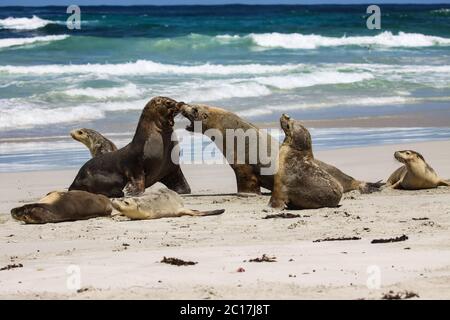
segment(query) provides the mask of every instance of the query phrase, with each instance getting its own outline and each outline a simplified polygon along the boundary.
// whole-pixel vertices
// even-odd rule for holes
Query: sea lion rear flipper
[[[366,182],[361,184],[359,188],[360,192],[363,194],[367,194],[381,191],[381,188],[387,183],[383,183],[382,180],[380,180],[374,183],[368,182]]]
[[[191,193],[191,189],[180,167],[178,166],[175,170],[163,178],[162,178],[160,182],[162,183],[168,188],[178,193],[179,194],[189,194]]]
[[[438,185],[439,186],[450,186],[450,180],[441,180]]]
[[[193,210],[189,210],[190,214],[188,215],[199,216],[206,216],[219,215],[224,213],[225,211],[225,209],[220,209],[216,210],[206,211]]]

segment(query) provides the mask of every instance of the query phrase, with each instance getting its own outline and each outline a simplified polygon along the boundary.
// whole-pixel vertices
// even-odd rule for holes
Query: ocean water
[[[324,119],[375,116],[431,110],[450,110],[450,5],[381,5],[381,30],[369,30],[366,26],[366,6],[232,6],[151,7],[81,7],[81,30],[69,30],[65,23],[68,16],[65,7],[0,7],[0,172],[80,166],[88,157],[86,150],[66,136],[71,129],[79,127],[93,128],[125,143],[134,129],[141,110],[152,96],[163,95],[187,102],[200,102],[224,107],[254,122],[276,122],[283,111],[298,119]],[[398,142],[393,139],[399,129],[348,129],[312,130],[318,148],[328,148]],[[420,141],[449,138],[450,122],[448,128],[419,128],[403,131],[402,141]]]

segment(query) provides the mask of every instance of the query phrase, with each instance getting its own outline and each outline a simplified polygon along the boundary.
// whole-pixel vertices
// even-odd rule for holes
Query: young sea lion
[[[186,117],[191,123],[185,128],[188,131],[194,132],[194,122],[199,121],[202,125],[202,133],[210,129],[218,129],[224,138],[223,145],[215,140],[216,144],[223,153],[227,146],[226,131],[228,129],[236,130],[240,129],[245,131],[254,130],[259,134],[265,134],[267,143],[267,159],[275,160],[278,152],[278,148],[271,148],[272,145],[279,145],[269,133],[262,133],[259,128],[233,113],[220,108],[196,104],[185,104],[181,109],[182,115]],[[238,193],[239,192],[255,193],[259,195],[261,186],[269,190],[273,190],[273,174],[268,174],[267,170],[262,175],[262,170],[266,169],[272,165],[265,163],[261,164],[260,154],[258,149],[258,160],[256,164],[249,164],[249,161],[243,164],[229,163],[236,175]],[[382,185],[380,182],[372,183],[357,180],[331,165],[314,158],[314,162],[334,177],[342,186],[345,193],[354,190],[358,190],[363,193],[368,193],[379,190]],[[245,151],[245,159],[249,158],[249,144],[246,140]],[[234,143],[234,156],[238,154],[236,147],[237,143]]]
[[[27,224],[40,224],[79,220],[84,220],[96,217],[106,216],[110,216],[112,211],[112,206],[110,200],[105,196],[82,191],[75,191],[61,192],[55,191],[48,194],[37,203],[28,204],[11,210],[11,214],[14,219],[25,222]]]
[[[343,194],[343,189],[340,183],[330,174],[315,162],[312,149],[312,141],[309,131],[297,121],[293,120],[288,116],[283,114],[280,119],[281,126],[285,133],[285,138],[279,152],[278,164],[279,166],[274,178],[274,186],[269,205],[275,208],[283,208],[286,206],[290,209],[313,209],[325,207],[337,207]]]
[[[190,193],[190,188],[182,172],[177,159],[171,159],[179,155],[178,142],[173,134],[174,116],[178,114],[183,102],[178,103],[172,99],[164,97],[154,97],[143,109],[133,140],[126,146],[118,150],[95,157],[85,163],[78,173],[68,190],[84,190],[89,192],[103,194],[109,197],[124,197],[124,189],[128,195],[138,195],[143,193],[145,189],[157,182],[161,182],[171,189],[179,193]]]
[[[394,154],[395,159],[404,164],[406,164],[392,173],[388,180],[386,185],[396,189],[414,190],[423,189],[435,188],[439,186],[450,186],[450,183],[440,178],[433,169],[426,162],[424,158],[420,153],[410,150],[396,151]]]
[[[124,215],[133,220],[141,220],[165,218],[171,217],[192,216],[205,216],[222,214],[225,210],[224,209],[208,211],[202,211],[187,209],[183,207],[183,203],[181,197],[175,192],[168,189],[160,189],[142,197],[134,198],[113,199],[112,202],[113,207]]]
[[[82,128],[76,129],[71,131],[70,134],[73,139],[78,141],[84,144],[88,148],[90,152],[92,157],[95,157],[108,152],[116,151],[117,149],[114,143],[109,140],[98,132],[91,129]]]
[[[198,121],[202,124],[201,129],[203,134],[207,134],[213,129],[219,130],[223,138],[220,142],[214,137],[214,141],[222,153],[229,161],[229,163],[235,174],[237,183],[237,191],[240,193],[250,193],[261,194],[261,186],[272,191],[273,185],[273,174],[275,170],[270,170],[270,165],[275,161],[279,144],[270,134],[261,132],[259,128],[241,118],[233,113],[220,108],[196,104],[185,104],[181,109],[182,115],[188,119],[190,123],[186,128],[187,131],[194,132],[194,122]],[[245,145],[244,150],[238,150],[238,138],[231,139],[234,141],[228,141],[227,136],[227,130],[238,132],[239,129],[242,134],[242,140]],[[266,151],[267,159],[261,162],[258,137],[261,135],[267,142]],[[256,161],[250,162],[250,152],[256,154]],[[244,163],[238,161],[238,156],[243,157]],[[264,169],[268,170],[266,174],[261,174]],[[249,138],[245,138],[245,133],[249,133]],[[232,160],[228,156],[232,151]],[[254,134],[252,140],[250,136],[253,132]],[[272,153],[272,145],[274,147]],[[246,153],[243,155],[238,153]],[[273,153],[273,160],[271,158]]]

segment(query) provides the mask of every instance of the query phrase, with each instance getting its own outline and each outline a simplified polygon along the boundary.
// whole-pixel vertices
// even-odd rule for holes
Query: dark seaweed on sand
[[[165,256],[161,261],[161,263],[164,263],[178,266],[182,266],[193,265],[197,264],[197,262],[189,261],[184,261],[184,260],[172,257],[166,258]]]

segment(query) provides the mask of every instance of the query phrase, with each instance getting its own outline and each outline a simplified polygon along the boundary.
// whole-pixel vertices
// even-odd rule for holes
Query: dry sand
[[[409,291],[417,293],[420,298],[450,299],[450,189],[443,187],[434,190],[414,191],[387,190],[369,195],[362,195],[356,192],[346,194],[341,207],[288,212],[301,215],[290,219],[263,219],[266,215],[279,213],[267,208],[269,196],[210,195],[235,192],[233,172],[226,166],[186,166],[184,170],[195,194],[184,197],[186,207],[201,209],[226,208],[225,215],[210,217],[188,217],[143,221],[125,221],[121,218],[103,218],[67,223],[40,225],[22,225],[11,218],[8,213],[11,208],[35,200],[50,191],[67,187],[75,175],[76,171],[59,171],[0,174],[0,268],[15,264],[23,267],[0,271],[0,298],[109,298],[242,299],[266,298],[271,299],[360,299],[378,299],[391,290],[395,292]],[[450,141],[317,152],[315,157],[333,164],[357,178],[373,181],[386,178],[399,164],[392,159],[393,151],[408,148],[422,152],[429,163],[443,177],[450,178]],[[199,262],[192,266],[176,266],[159,263],[164,256]],[[373,239],[398,237],[406,234],[409,239],[401,242],[382,244],[370,244]],[[359,237],[361,240],[313,242],[328,237]],[[276,257],[276,262],[248,262],[264,254]],[[81,291],[73,287],[77,267],[80,271]],[[236,272],[241,267],[246,272]]]

